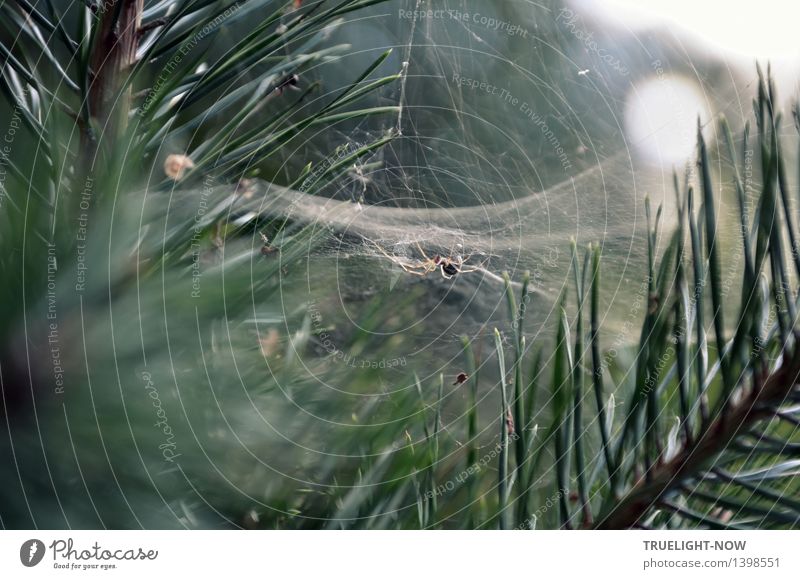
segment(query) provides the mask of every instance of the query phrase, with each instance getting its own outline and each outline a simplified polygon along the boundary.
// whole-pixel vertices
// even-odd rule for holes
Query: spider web
[[[643,276],[646,257],[643,197],[648,192],[655,205],[673,202],[672,172],[641,165],[624,139],[621,102],[630,80],[598,67],[591,75],[579,75],[587,64],[575,60],[574,40],[554,25],[536,26],[544,18],[554,21],[560,5],[546,4],[503,8],[465,0],[437,3],[414,0],[385,4],[359,20],[355,28],[342,27],[341,39],[354,45],[348,57],[330,67],[335,75],[363,56],[359,48],[369,46],[373,53],[393,48],[386,69],[404,73],[399,83],[378,96],[374,105],[401,104],[396,118],[368,119],[334,130],[334,142],[357,145],[394,129],[396,136],[385,148],[354,164],[346,177],[310,194],[263,183],[250,206],[254,211],[335,230],[330,242],[314,249],[317,273],[332,263],[372,272],[384,270],[390,289],[423,283],[443,283],[470,305],[442,315],[448,328],[454,316],[464,323],[450,331],[473,333],[496,315],[504,270],[518,284],[527,270],[540,300],[541,321],[547,320],[557,296],[570,285],[570,239],[581,247],[591,242],[602,245],[605,284],[611,303],[626,304],[630,280]],[[397,263],[422,263],[418,243],[428,255],[462,256],[466,267],[481,266],[482,271],[461,275],[447,282],[438,275],[423,279],[403,271]],[[328,285],[309,279],[309,287]],[[375,37],[385,38],[384,44],[375,46]],[[327,157],[319,150],[318,165]],[[404,39],[392,46],[390,38]],[[522,32],[508,33],[514,25]]]
[[[502,274],[506,271],[516,287],[528,273],[537,304],[528,311],[530,340],[549,335],[556,302],[565,290],[574,304],[570,241],[574,239],[580,251],[590,242],[602,248],[603,334],[613,341],[631,342],[638,338],[619,328],[631,327],[631,304],[646,299],[642,283],[648,269],[644,196],[649,195],[653,208],[665,206],[656,251],[660,249],[674,217],[673,169],[682,174],[688,161],[652,163],[638,154],[640,143],[626,136],[625,106],[641,80],[692,69],[713,108],[731,113],[743,100],[730,90],[734,82],[707,82],[678,41],[666,34],[643,52],[638,38],[603,32],[588,18],[577,22],[583,31],[591,31],[599,46],[626,64],[624,74],[590,49],[561,16],[572,5],[552,2],[495,5],[468,0],[445,1],[394,0],[364,12],[356,22],[339,27],[330,41],[351,44],[351,50],[315,71],[324,86],[336,86],[387,49],[393,49],[381,72],[402,72],[401,78],[364,106],[401,105],[395,116],[369,117],[325,129],[325,139],[315,132],[294,152],[287,152],[286,181],[311,157],[311,177],[294,190],[258,181],[256,194],[242,209],[315,228],[323,242],[308,247],[309,261],[305,282],[309,302],[335,292],[340,311],[364,296],[425,288],[415,316],[425,320],[427,347],[444,349],[449,359],[461,334],[474,336],[488,327],[506,325]],[[312,177],[349,150],[391,133],[395,136],[387,145],[354,163],[345,176],[318,188]],[[448,280],[424,265],[426,258],[436,254],[462,263],[466,272]]]
[[[693,153],[680,160],[647,161],[638,154],[642,143],[628,138],[624,108],[643,80],[663,80],[671,75],[690,78],[700,88],[711,110],[725,112],[736,129],[750,113],[733,74],[694,61],[680,39],[665,32],[644,49],[636,36],[604,31],[586,16],[573,25],[565,24],[564,10],[579,10],[567,2],[528,2],[498,5],[466,0],[435,2],[409,0],[390,3],[359,23],[360,34],[369,26],[403,42],[394,46],[392,66],[405,72],[399,87],[382,102],[402,105],[396,119],[358,127],[368,131],[399,129],[399,135],[352,176],[310,196],[270,188],[265,194],[273,214],[290,213],[295,219],[326,224],[349,235],[324,250],[372,257],[369,267],[394,267],[379,249],[403,259],[421,259],[414,246],[418,242],[428,254],[471,256],[469,262],[484,263],[493,276],[482,276],[486,284],[460,279],[478,294],[471,304],[496,303],[497,275],[506,270],[516,282],[529,270],[540,294],[549,296],[549,307],[570,282],[570,238],[580,247],[592,242],[602,246],[603,283],[609,306],[620,306],[606,317],[609,332],[625,312],[647,268],[644,195],[649,195],[653,208],[665,206],[659,247],[674,217],[673,169],[682,175]],[[591,32],[604,52],[594,51],[575,32]],[[678,110],[692,128],[698,113]],[[626,65],[622,72],[600,54],[608,54]],[[703,118],[707,132],[714,130],[709,118]]]

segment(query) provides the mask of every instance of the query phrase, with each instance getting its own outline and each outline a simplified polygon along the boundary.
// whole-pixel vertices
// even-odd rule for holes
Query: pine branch
[[[760,372],[755,372],[753,391],[727,406],[696,441],[688,441],[673,459],[655,465],[648,480],[642,479],[607,512],[599,518],[595,528],[602,529],[620,529],[631,528],[641,523],[651,507],[666,497],[671,490],[678,488],[683,481],[701,473],[704,467],[727,448],[742,433],[746,432],[759,421],[774,415],[776,406],[784,402],[797,385],[800,374],[800,347],[796,345],[784,364],[765,379],[759,378]]]
[[[105,133],[112,137],[119,131],[124,130],[130,108],[131,91],[129,87],[120,95],[119,90],[126,84],[126,77],[135,61],[139,38],[139,28],[141,24],[144,0],[123,0],[101,14],[90,59],[90,69],[93,76],[89,92],[90,113]]]

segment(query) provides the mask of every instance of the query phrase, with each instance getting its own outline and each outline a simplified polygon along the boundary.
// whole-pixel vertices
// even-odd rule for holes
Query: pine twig
[[[797,385],[800,374],[800,347],[796,346],[784,365],[764,379],[758,377],[760,372],[754,372],[754,388],[749,396],[742,396],[739,401],[730,403],[715,419],[695,442],[688,441],[673,459],[655,466],[648,480],[641,480],[631,489],[607,512],[598,518],[596,529],[622,529],[634,527],[640,523],[651,506],[664,498],[667,493],[680,485],[683,480],[699,471],[712,459],[726,449],[740,433],[746,432],[756,421],[772,416],[774,405],[782,403]]]

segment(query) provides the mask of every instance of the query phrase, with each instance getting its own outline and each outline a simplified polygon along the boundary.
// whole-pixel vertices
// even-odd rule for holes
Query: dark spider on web
[[[423,250],[419,242],[414,242],[423,259],[419,260],[411,260],[390,254],[376,242],[370,241],[381,253],[408,273],[419,276],[425,276],[438,270],[445,279],[450,279],[459,274],[480,271],[485,272],[483,265],[467,267],[465,265],[471,256],[463,257],[459,255],[452,255],[447,257],[437,254],[431,257]]]

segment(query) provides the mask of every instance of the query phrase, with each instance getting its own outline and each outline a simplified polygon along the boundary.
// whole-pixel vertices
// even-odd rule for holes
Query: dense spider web
[[[303,143],[284,151],[283,182],[299,183],[292,190],[266,181],[254,181],[250,198],[234,200],[236,220],[266,216],[290,222],[292,227],[270,235],[269,244],[282,248],[301,224],[315,231],[302,275],[280,279],[285,317],[324,303],[327,317],[341,334],[364,331],[395,346],[398,356],[420,359],[426,378],[452,373],[460,358],[463,335],[491,350],[491,328],[509,328],[502,277],[506,271],[515,289],[530,274],[533,307],[528,308],[525,330],[529,346],[552,338],[560,296],[568,295],[568,308],[575,308],[571,239],[581,255],[589,242],[602,248],[601,341],[621,346],[634,343],[647,296],[646,196],[654,214],[663,206],[654,252],[661,253],[675,216],[674,175],[686,172],[694,185],[692,144],[679,157],[662,148],[661,133],[688,127],[688,140],[694,143],[698,118],[714,153],[716,187],[722,191],[725,158],[717,153],[713,113],[726,113],[736,134],[750,114],[747,84],[723,61],[698,63],[680,38],[662,30],[644,47],[638,34],[607,30],[572,5],[553,2],[489,5],[471,0],[436,2],[398,0],[377,6],[333,32],[330,41],[351,44],[349,51],[311,70],[303,81],[320,80],[323,87],[339,87],[388,48],[393,50],[379,74],[402,73],[399,81],[387,86],[363,106],[398,106],[396,113],[335,124],[305,135]],[[700,110],[680,104],[665,116],[629,118],[626,111],[649,81],[670,100],[680,100],[670,78],[691,84],[702,97]],[[403,296],[417,296],[396,327],[360,325],[361,314],[375,304],[390,310]],[[355,161],[344,176],[322,186],[317,178],[353,150],[388,135],[394,136],[386,145]],[[430,261],[432,255],[455,261],[465,272],[446,279]],[[263,231],[253,231],[252,249],[261,246]],[[590,32],[603,53],[583,39]],[[735,212],[723,209],[720,218],[729,221]],[[310,159],[305,179],[296,179]]]
[[[592,30],[630,70],[625,75],[585,47],[560,15],[564,4],[528,2],[504,8],[466,0],[438,3],[410,0],[383,5],[340,34],[354,46],[345,58],[325,69],[331,75],[366,62],[388,46],[394,50],[385,67],[404,76],[375,100],[378,105],[400,104],[398,114],[333,128],[337,152],[315,150],[315,168],[337,160],[342,151],[391,132],[395,137],[388,145],[353,164],[345,177],[307,194],[305,184],[293,191],[265,183],[249,206],[254,211],[332,229],[331,241],[309,250],[316,262],[307,279],[310,294],[331,292],[327,277],[331,269],[362,272],[351,277],[335,274],[343,310],[347,295],[368,290],[353,286],[382,271],[389,289],[422,283],[437,284],[425,312],[431,343],[441,344],[503,320],[501,274],[506,270],[517,285],[528,271],[538,300],[531,331],[537,337],[562,291],[572,291],[570,239],[581,249],[591,242],[603,247],[604,329],[612,334],[625,317],[645,275],[647,254],[644,197],[649,194],[654,208],[665,205],[660,246],[674,213],[673,168],[682,174],[691,158],[654,163],[641,158],[638,141],[626,132],[625,105],[639,80],[654,76],[652,62],[659,61],[664,70],[681,72],[693,68],[680,43],[665,37],[647,48],[602,36],[590,20],[579,20],[581,29]],[[445,281],[437,273],[424,280],[403,270],[399,264],[423,264],[426,256],[451,256],[478,270]],[[706,83],[705,73],[695,73],[713,110],[737,109],[742,100],[730,92],[731,82]]]

